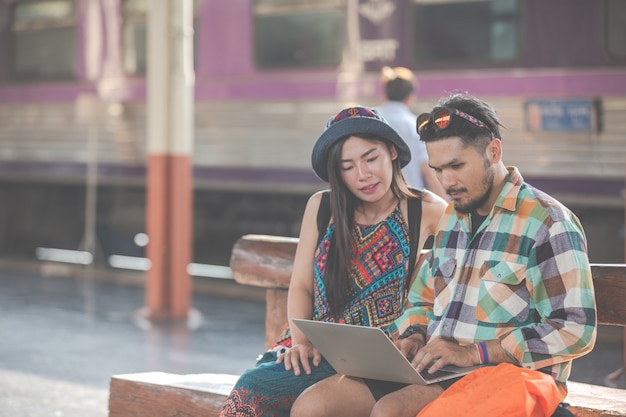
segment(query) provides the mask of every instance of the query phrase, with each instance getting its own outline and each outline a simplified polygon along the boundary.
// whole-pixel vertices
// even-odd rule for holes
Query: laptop
[[[434,374],[429,374],[425,369],[421,374],[417,371],[384,332],[380,328],[298,319],[293,319],[294,322],[338,373],[354,377],[364,378],[411,384],[426,385],[443,381],[465,375],[479,368],[488,365],[479,365],[468,367],[445,366]]]

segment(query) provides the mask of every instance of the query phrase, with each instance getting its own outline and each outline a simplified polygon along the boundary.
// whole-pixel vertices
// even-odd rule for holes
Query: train
[[[382,100],[380,73],[383,66],[403,66],[414,70],[418,80],[418,99],[413,109],[416,114],[430,110],[440,97],[454,91],[467,91],[493,104],[503,121],[504,162],[519,167],[526,181],[557,197],[579,216],[587,233],[592,262],[624,262],[624,202],[626,151],[626,2],[619,0],[260,0],[193,0],[194,109],[193,174],[193,263],[227,266],[231,247],[239,236],[249,233],[297,236],[303,209],[310,194],[327,186],[312,174],[310,152],[328,117],[350,104],[377,106]],[[95,229],[98,245],[93,263],[109,269],[113,255],[140,259],[145,253],[147,23],[150,0],[0,0],[0,257],[36,262],[43,248],[76,251],[84,244],[90,184],[96,190]]]

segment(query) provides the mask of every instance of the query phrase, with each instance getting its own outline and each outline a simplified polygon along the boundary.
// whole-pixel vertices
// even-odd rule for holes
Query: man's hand
[[[302,369],[307,374],[311,374],[311,367],[309,358],[312,358],[313,365],[317,367],[321,361],[321,355],[317,349],[309,342],[305,342],[307,343],[295,344],[283,354],[278,357],[276,363],[284,362],[286,371],[293,369],[293,371],[296,376],[300,375]]]
[[[411,362],[414,367],[420,372],[425,369],[429,373],[434,373],[446,365],[454,365],[462,367],[472,366],[480,363],[480,357],[475,345],[460,346],[457,342],[438,338],[434,338],[425,346],[416,353]]]
[[[423,335],[419,334],[414,334],[410,336],[403,339],[398,339],[394,341],[394,342],[398,348],[409,361],[413,358],[416,354],[425,344],[425,339]]]

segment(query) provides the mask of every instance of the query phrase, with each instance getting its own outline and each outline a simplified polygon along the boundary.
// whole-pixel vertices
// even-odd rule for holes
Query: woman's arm
[[[291,320],[295,318],[311,319],[313,312],[313,306],[314,256],[318,240],[317,215],[320,204],[322,192],[318,192],[312,196],[307,203],[303,217],[288,294],[287,311],[292,340],[292,348],[282,356],[278,358],[278,362],[284,361],[286,370],[293,369],[295,374],[300,375],[300,365],[308,375],[311,371],[308,358],[313,358],[313,362],[317,367],[322,357],[306,337]]]

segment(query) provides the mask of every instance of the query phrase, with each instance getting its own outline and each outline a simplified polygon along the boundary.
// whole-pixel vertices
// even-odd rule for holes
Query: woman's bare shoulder
[[[322,190],[316,192],[310,196],[307,203],[307,207],[315,208],[316,209],[319,207],[324,193],[329,192],[328,190]]]
[[[446,206],[447,208],[448,202],[436,194],[428,190],[423,190],[423,192],[422,199],[425,205],[429,205],[445,209]]]
[[[322,199],[322,195],[328,190],[323,190],[313,193],[309,198],[306,205],[304,214],[303,218],[303,222],[314,219],[319,209]]]
[[[433,193],[424,189],[422,197],[422,205],[424,214],[428,217],[432,218],[436,223],[444,212],[448,204],[444,199]]]
[[[330,190],[321,190],[316,192],[309,197],[309,201],[313,200],[318,202],[321,201],[322,195],[323,195],[330,192]]]

